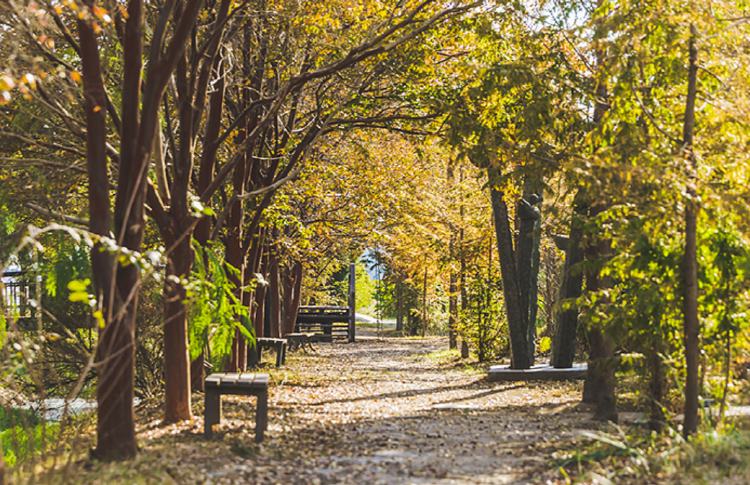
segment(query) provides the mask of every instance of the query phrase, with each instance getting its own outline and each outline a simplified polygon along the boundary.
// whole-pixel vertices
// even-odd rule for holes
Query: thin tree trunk
[[[449,349],[457,349],[457,344],[458,305],[457,284],[457,277],[453,265],[455,264],[457,231],[452,224],[450,228],[449,255],[450,272],[449,279]],[[449,203],[452,206],[456,204],[453,195],[455,189],[454,184],[454,171],[453,167],[449,162],[447,170],[447,176],[448,188],[450,192]]]
[[[454,271],[451,269],[449,285],[449,349],[457,349],[457,339],[458,305],[457,282],[457,277]]]
[[[403,284],[400,279],[395,282],[396,288],[396,330],[400,332],[403,331]]]
[[[461,198],[461,204],[459,209],[460,223],[461,225],[459,231],[460,270],[459,281],[461,305],[461,318],[464,318],[469,307],[468,295],[466,285],[466,275],[467,267],[465,249],[464,217],[465,209],[463,202],[463,198]],[[461,358],[468,358],[470,354],[468,343],[465,337],[461,337]],[[460,184],[463,184],[463,170],[460,170],[459,175]]]
[[[697,29],[692,25],[689,49],[688,85],[683,132],[683,144],[682,151],[690,164],[690,179],[687,189],[688,198],[685,211],[685,235],[684,274],[685,291],[684,302],[684,320],[686,371],[684,420],[683,425],[683,434],[686,438],[697,431],[698,413],[700,339],[700,330],[698,312],[697,216],[698,212],[696,183],[697,162],[694,152],[694,139],[695,105],[697,94],[697,74],[699,66],[698,49],[696,45]]]
[[[650,362],[650,383],[651,399],[650,410],[649,429],[658,433],[662,432],[666,422],[663,406],[664,390],[664,373],[660,354],[663,348],[663,343],[660,326],[661,326],[661,319],[659,318],[654,322],[655,330],[651,335]]]
[[[273,250],[269,251],[269,275],[270,307],[268,310],[270,310],[270,338],[281,338],[281,332],[280,298],[279,269],[278,260]]]
[[[264,338],[265,309],[266,293],[267,286],[263,285],[259,285],[256,289],[255,294],[255,301],[256,305],[255,312],[255,317],[253,321],[256,338]],[[264,250],[261,259],[260,270],[261,274],[266,275],[267,273],[267,256]]]
[[[423,287],[423,294],[422,317],[423,315],[422,322],[422,338],[426,337],[425,336],[427,325],[427,307],[426,303],[427,293],[427,285],[428,271],[425,267]]]
[[[208,187],[214,175],[215,169],[216,155],[218,148],[216,141],[220,133],[223,104],[225,92],[224,65],[221,61],[221,57],[217,57],[218,76],[213,86],[214,90],[210,95],[204,139],[204,149],[201,157],[197,189],[198,194],[203,193]],[[190,373],[191,377],[191,391],[204,391],[204,355],[202,351],[197,359],[191,363]],[[204,217],[197,223],[194,233],[195,239],[201,246],[205,247],[210,236],[211,228],[211,218]],[[208,260],[203,262],[208,268]]]
[[[286,286],[288,289],[285,296],[285,301],[287,301],[287,312],[285,312],[285,322],[282,334],[293,333],[295,329],[297,315],[300,303],[302,276],[302,263],[298,261],[294,262],[289,272],[288,284]]]

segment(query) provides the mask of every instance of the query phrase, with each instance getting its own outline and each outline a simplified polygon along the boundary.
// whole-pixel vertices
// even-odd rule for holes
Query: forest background
[[[39,396],[97,396],[99,458],[124,459],[136,454],[133,396],[164,396],[166,422],[191,418],[191,389],[200,390],[205,362],[229,370],[243,368],[254,337],[289,333],[299,304],[339,302],[346,267],[367,252],[382,274],[377,301],[405,332],[448,331],[452,347],[463,344],[483,362],[506,358],[522,369],[547,352],[558,367],[589,359],[590,375],[583,399],[597,404],[597,417],[616,420],[615,368],[632,366],[649,387],[643,399],[656,432],[680,409],[686,437],[698,430],[701,402],[716,401],[723,416],[746,353],[748,129],[747,7],[743,2],[634,0],[583,2],[362,2],[208,1],[46,2],[6,0],[0,8],[2,64],[0,80],[0,222],[3,268],[24,270],[30,292],[17,300],[5,298],[2,322],[7,383],[16,390]],[[523,233],[538,240],[536,254],[526,254]],[[526,279],[537,263],[539,282]]]

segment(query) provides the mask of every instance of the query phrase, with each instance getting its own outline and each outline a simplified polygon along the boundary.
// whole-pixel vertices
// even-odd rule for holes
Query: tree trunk
[[[531,367],[531,358],[528,351],[527,337],[528,323],[528,315],[522,305],[518,284],[513,247],[513,239],[510,227],[507,206],[503,198],[503,193],[493,184],[498,175],[493,170],[488,170],[491,189],[491,197],[503,286],[510,337],[511,349],[511,367],[515,369],[526,369]]]
[[[204,146],[199,167],[199,172],[197,188],[197,193],[202,194],[209,186],[214,176],[215,170],[216,155],[218,148],[216,141],[220,134],[224,98],[226,90],[225,86],[224,65],[221,61],[221,56],[217,56],[215,65],[218,69],[217,79],[213,86],[213,90],[210,96],[204,138]],[[202,352],[196,360],[192,362],[190,370],[192,391],[204,391],[204,355]],[[194,233],[195,238],[201,246],[205,247],[209,239],[211,230],[211,218],[204,217],[197,223]]]
[[[614,343],[611,337],[605,334],[602,328],[598,325],[594,325],[590,330],[590,341],[591,349],[588,361],[588,368],[583,393],[583,402],[596,404],[596,408],[593,418],[595,420],[617,422],[615,382],[616,361],[614,355]],[[611,239],[595,241],[589,248],[587,259],[595,266],[587,276],[587,291],[594,293],[602,289],[611,288],[611,282],[606,278],[601,278],[598,266],[611,256]],[[604,207],[600,205],[591,207],[591,214],[592,218],[604,211]],[[600,297],[606,302],[606,298]]]
[[[463,198],[460,207],[460,218],[461,226],[459,230],[460,265],[460,274],[459,281],[462,319],[469,307],[468,295],[466,285],[466,276],[467,268],[464,244],[464,213]],[[470,354],[468,343],[464,337],[461,338],[461,358],[468,358]],[[463,182],[463,171],[460,171],[460,181]]]
[[[516,263],[519,292],[519,300],[521,308],[527,315],[527,324],[526,335],[530,365],[534,365],[535,341],[536,334],[535,329],[537,298],[537,276],[533,273],[539,269],[539,253],[537,237],[535,233],[538,225],[541,230],[540,221],[541,217],[538,211],[523,198],[517,204],[517,215],[516,220],[520,221],[516,255]],[[524,195],[528,197],[532,194],[527,190]]]
[[[194,256],[190,237],[184,237],[174,247],[176,238],[182,236],[184,230],[162,235],[167,246],[174,248],[167,262],[164,296],[164,345],[165,367],[165,422],[175,422],[191,418],[190,365],[186,310],[184,303],[187,299],[186,290],[179,282],[173,281],[171,277],[181,279],[189,276]]]
[[[655,323],[655,330],[652,334],[649,360],[650,362],[650,383],[651,397],[650,410],[649,429],[660,434],[665,426],[666,420],[663,408],[664,386],[664,373],[660,354],[663,347],[663,343],[660,326],[661,326],[660,317]]]
[[[458,305],[457,282],[457,276],[453,270],[451,269],[449,287],[449,349],[457,349],[457,339]]]
[[[583,272],[580,266],[584,259],[583,234],[584,218],[588,216],[588,205],[582,202],[582,194],[580,190],[575,200],[570,226],[570,234],[567,244],[562,285],[560,296],[563,301],[570,301],[578,298],[582,295],[583,277]],[[556,313],[557,321],[555,328],[552,363],[555,368],[571,368],[575,357],[575,347],[578,324],[578,307],[573,307]]]
[[[403,331],[403,283],[398,279],[395,284],[396,288],[396,330],[400,332]]]
[[[694,137],[695,105],[697,94],[697,72],[699,67],[698,50],[696,44],[697,30],[691,25],[691,35],[689,47],[688,85],[683,132],[683,152],[690,165],[690,179],[687,189],[688,198],[686,202],[685,219],[684,285],[685,289],[684,304],[684,321],[686,369],[685,400],[683,431],[685,438],[697,431],[698,417],[700,330],[698,311],[697,219],[698,209],[695,182],[697,175],[697,160],[694,153],[693,141]]]
[[[425,267],[423,286],[422,319],[422,338],[426,337],[425,336],[427,325],[427,306],[426,302],[427,296],[427,285],[428,271]]]
[[[255,317],[253,321],[256,338],[264,338],[265,306],[267,286],[263,285],[259,285],[256,289],[255,294]],[[261,258],[260,273],[267,276],[267,255],[264,250]]]
[[[95,244],[91,251],[91,258],[94,287],[104,325],[100,332],[96,353],[98,368],[97,403],[97,458],[107,461],[133,458],[137,452],[133,408],[134,386],[134,333],[137,298],[130,292],[139,285],[136,266],[120,267],[114,255],[104,250],[102,244]],[[108,238],[112,228],[106,152],[106,93],[102,78],[97,37],[88,21],[78,20],[77,26],[80,40],[87,130],[86,137],[87,167],[89,183],[90,232]],[[129,63],[125,74],[134,77],[136,70],[140,75],[140,63]],[[128,39],[140,30],[139,20],[128,24]],[[142,4],[131,1],[128,12],[140,16]],[[134,135],[137,122],[130,124],[125,131]],[[140,44],[137,40],[131,47],[140,54]],[[123,100],[129,94],[133,94],[132,90],[123,92]],[[93,8],[93,2],[87,1],[87,6]]]
[[[453,267],[456,257],[456,248],[457,230],[452,224],[450,228],[449,255],[450,272],[449,279],[449,349],[457,349],[457,342],[458,306],[457,283],[457,276]],[[451,206],[455,205],[455,198],[453,194],[455,190],[454,183],[454,169],[451,163],[448,164],[447,175],[448,187],[450,191],[449,202]]]
[[[280,297],[279,270],[279,265],[278,260],[273,250],[269,251],[269,287],[270,297],[269,301],[270,335],[271,338],[281,338],[281,333]]]
[[[298,261],[294,262],[289,272],[289,278],[286,286],[285,299],[288,303],[287,306],[288,310],[285,314],[283,334],[293,333],[295,329],[297,315],[300,303],[302,276],[302,263]]]

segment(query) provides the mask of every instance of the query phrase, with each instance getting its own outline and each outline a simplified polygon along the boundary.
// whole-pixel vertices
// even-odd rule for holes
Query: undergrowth
[[[666,428],[663,434],[658,434],[634,427],[626,430],[616,426],[612,432],[583,432],[584,441],[578,444],[577,449],[553,454],[553,465],[568,484],[592,483],[655,484],[675,483],[696,485],[722,483],[750,483],[750,432],[745,421],[737,421],[714,429],[706,422],[698,433],[686,441],[675,427]]]

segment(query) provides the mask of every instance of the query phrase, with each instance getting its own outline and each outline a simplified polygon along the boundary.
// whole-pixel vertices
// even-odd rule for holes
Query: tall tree
[[[685,288],[684,307],[685,355],[686,363],[685,404],[685,419],[683,425],[683,434],[687,437],[697,431],[698,415],[700,332],[698,313],[698,275],[697,252],[697,192],[694,182],[697,170],[697,160],[694,152],[695,106],[697,95],[697,76],[699,68],[699,62],[697,41],[698,33],[694,25],[691,25],[688,58],[687,92],[683,128],[683,138],[680,153],[688,161],[689,183],[686,192],[689,198],[685,206],[685,226],[684,279]]]

